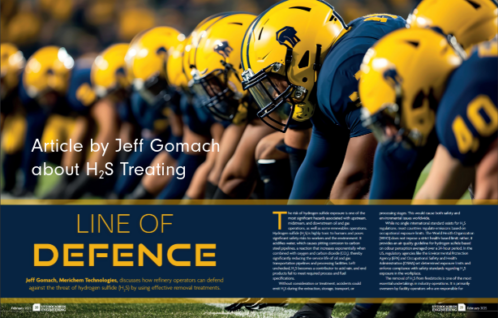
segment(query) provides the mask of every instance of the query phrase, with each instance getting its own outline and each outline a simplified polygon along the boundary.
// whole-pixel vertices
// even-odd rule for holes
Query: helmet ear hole
[[[417,48],[419,46],[419,42],[417,41],[407,41],[407,43],[412,45],[413,46]]]
[[[299,63],[298,66],[300,69],[309,66],[309,51],[306,51]]]
[[[416,96],[413,103],[412,108],[415,109],[419,108],[423,106],[423,103],[425,99],[425,95],[423,91],[421,89]]]
[[[470,0],[465,0],[475,9],[477,9],[481,7],[481,5],[475,2]]]
[[[307,77],[303,77],[302,81],[305,82],[307,82],[308,78],[307,80]]]

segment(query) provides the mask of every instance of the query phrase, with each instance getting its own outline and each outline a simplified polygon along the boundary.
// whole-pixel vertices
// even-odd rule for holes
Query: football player
[[[77,87],[89,81],[89,75],[87,79],[71,76],[75,64],[73,59],[64,48],[53,46],[47,46],[36,51],[28,60],[22,76],[22,83],[19,95],[27,112],[26,116],[27,126],[25,146],[23,152],[23,160],[22,167],[24,175],[24,183],[23,190],[27,193],[33,193],[37,182],[37,176],[32,173],[32,168],[44,161],[51,160],[58,164],[60,160],[60,153],[52,152],[48,148],[46,153],[38,150],[31,151],[36,139],[40,140],[41,144],[53,142],[66,142],[73,131],[77,132],[82,131],[87,127],[84,120],[75,121],[73,107],[86,107],[81,105],[72,105],[79,102],[76,93],[76,89],[70,91],[68,86]],[[92,97],[84,100],[90,107],[96,100],[94,93]]]
[[[209,142],[211,138],[220,135],[223,127],[219,125],[214,125],[214,120],[211,115],[200,106],[197,102],[194,95],[190,93],[187,87],[188,78],[183,66],[185,52],[189,52],[192,45],[192,34],[194,34],[210,19],[205,19],[192,33],[185,41],[169,52],[169,56],[173,58],[168,60],[166,67],[167,79],[171,84],[171,88],[179,99],[177,103],[178,115],[181,116],[181,129],[183,132],[183,138],[182,142],[188,144]],[[181,199],[183,198],[194,175],[198,168],[206,160],[206,155],[204,152],[200,153],[189,150],[183,153],[179,152],[172,154],[178,157],[177,166],[184,167],[185,175],[183,179],[176,178],[168,182],[160,182],[155,176],[151,177],[147,176],[130,197],[131,198],[151,198],[155,197],[159,199]]]
[[[256,166],[254,159],[254,151],[257,144],[262,137],[270,132],[268,128],[263,126],[255,116],[253,102],[247,98],[247,93],[242,89],[241,76],[240,49],[243,35],[256,16],[251,14],[243,13],[228,13],[218,15],[211,20],[211,24],[201,36],[190,59],[190,66],[194,81],[192,87],[202,104],[217,118],[223,122],[230,124],[227,129],[230,131],[225,135],[222,145],[229,149],[214,162],[218,168],[225,166],[221,175],[210,173],[211,183],[208,196],[216,199],[231,198],[246,198],[252,193],[256,177],[254,173]],[[233,182],[237,178],[238,183],[230,189],[231,196],[226,194],[223,190],[227,183]],[[222,186],[213,195],[214,190],[212,185]],[[221,169],[217,169],[218,173]]]
[[[214,118],[225,127],[220,143],[220,153],[208,153],[206,161],[198,170],[187,192],[188,198],[213,198],[224,168],[229,160],[233,155],[245,129],[248,121],[251,116],[251,108],[246,98],[247,94],[242,90],[240,78],[240,47],[242,39],[241,34],[255,18],[253,14],[235,13],[228,12],[215,15],[206,19],[205,33],[193,33],[193,44],[191,52],[185,54],[184,59],[192,77],[191,88],[204,108],[209,111]]]
[[[461,197],[469,185],[475,180],[474,200],[498,199],[498,141],[498,99],[498,73],[488,71],[498,68],[498,44],[496,38],[492,41],[479,44],[473,51],[471,56],[456,70],[452,73],[445,88],[445,92],[439,103],[436,114],[436,131],[440,144],[437,150],[429,176],[414,199],[457,199]]]
[[[168,57],[166,63],[166,77],[172,93],[176,96],[174,101],[169,104],[168,118],[171,123],[171,127],[172,133],[170,142],[178,142],[182,140],[183,132],[183,125],[178,97],[182,91],[182,87],[187,85],[181,65],[183,50],[185,41],[181,41],[176,46],[172,46],[168,52]],[[169,177],[153,176],[144,176],[139,184],[129,198],[134,199],[151,199],[156,197],[163,189],[170,179]],[[174,159],[173,165],[179,159],[180,152],[173,151],[171,152],[162,152],[155,157],[151,165],[164,162],[170,157]]]
[[[133,114],[141,130],[141,136],[144,140],[143,150],[132,153],[127,161],[130,166],[139,166],[145,168],[150,165],[164,164],[166,166],[176,166],[176,160],[173,153],[163,151],[158,154],[151,149],[150,144],[153,139],[160,138],[164,143],[169,142],[176,143],[182,139],[181,123],[178,123],[179,117],[173,110],[179,102],[179,95],[169,86],[166,76],[166,66],[168,55],[168,51],[184,40],[184,35],[171,27],[157,27],[136,36],[131,43],[125,57],[127,74],[135,92],[132,95],[130,101]],[[138,175],[126,173],[119,177],[114,189],[115,196],[119,199],[131,194],[132,199],[153,197],[139,185],[142,179],[149,178],[155,179],[159,184],[157,191],[161,191],[165,184],[171,179],[171,175],[158,175],[142,177]]]
[[[297,175],[290,199],[312,199],[317,198],[346,199],[363,198],[368,192],[376,141],[369,130],[361,125],[357,88],[359,76],[359,66],[366,51],[375,41],[392,30],[404,27],[406,21],[398,16],[386,15],[373,15],[354,20],[347,26],[332,7],[321,1],[302,2],[298,1],[283,1],[262,14],[247,32],[243,46],[244,85],[258,102],[261,109],[258,116],[276,128],[286,130],[291,120],[302,121],[312,118],[313,130],[307,155]],[[283,122],[273,120],[270,114],[278,114]],[[317,176],[312,184],[307,181],[309,176]]]
[[[497,32],[498,13],[496,9],[496,2],[492,0],[480,0],[472,1],[434,0],[430,1],[422,1],[409,16],[408,21],[411,28],[439,27],[444,33],[455,35],[458,42],[467,50],[475,43],[492,38]],[[374,160],[374,172],[371,185],[370,199],[412,199],[421,172],[434,156],[438,143],[437,138],[430,138],[423,147],[409,147],[393,138],[389,138],[379,143]],[[351,313],[349,317],[373,317],[381,304],[357,304]],[[404,306],[400,311],[407,315],[414,315],[418,310],[416,304],[401,305],[396,303],[395,307]],[[425,103],[420,97],[417,103]],[[367,115],[365,124],[369,121]],[[430,103],[430,99],[424,101]]]
[[[78,59],[73,74],[73,80],[80,78],[83,83],[76,88],[70,86],[70,91],[74,90],[76,95],[69,95],[79,99],[82,103],[73,105],[84,105],[76,109],[79,113],[85,116],[88,123],[97,127],[98,134],[93,137],[94,142],[110,145],[104,155],[102,151],[89,153],[88,157],[82,159],[91,167],[103,167],[109,162],[114,162],[118,145],[116,140],[119,135],[119,114],[117,104],[127,98],[129,85],[124,66],[124,58],[128,48],[128,44],[121,43],[112,45],[95,58],[90,65],[78,66]],[[83,173],[75,179],[68,175],[65,180],[60,181],[59,186],[46,197],[71,199],[80,197],[87,192],[102,196],[107,194],[110,184],[114,182],[115,177],[100,179],[100,175]],[[70,153],[74,158],[68,162],[82,163],[81,153]],[[84,131],[74,137],[73,142],[83,140],[88,133]],[[86,100],[97,97],[99,99],[91,108]],[[65,181],[70,181],[67,186]]]
[[[0,111],[0,127],[2,134],[2,148],[4,155],[2,167],[4,182],[2,191],[9,192],[13,191],[16,185],[16,181],[17,171],[21,168],[22,152],[26,130],[26,123],[24,111],[19,96],[19,88],[20,76],[25,64],[25,60],[23,54],[13,45],[9,43],[2,43],[0,46],[1,67],[0,88],[1,106]]]
[[[368,53],[362,66],[363,74],[360,83],[360,94],[365,110],[365,120],[377,133],[380,141],[391,140],[402,147],[414,149],[418,152],[427,151],[431,142],[440,142],[429,177],[421,190],[417,195],[416,199],[459,199],[474,178],[474,169],[483,169],[486,175],[476,179],[485,193],[481,198],[498,198],[492,196],[496,190],[497,166],[495,160],[498,123],[497,98],[497,88],[498,81],[496,73],[487,71],[493,67],[497,67],[496,43],[491,42],[479,46],[482,51],[477,50],[469,59],[463,62],[461,50],[443,35],[435,30],[425,29],[412,29],[395,32],[383,39]],[[397,46],[397,55],[390,51],[395,42]],[[463,140],[467,142],[465,151],[462,151]],[[494,178],[492,182],[487,178]]]
[[[354,20],[348,26],[332,7],[321,1],[281,1],[261,14],[245,35],[242,52],[244,87],[249,90],[258,103],[261,109],[257,116],[279,130],[286,131],[292,120],[303,121],[311,118],[313,130],[307,154],[297,174],[290,199],[314,199],[319,198],[342,199],[355,199],[364,197],[368,194],[376,141],[370,130],[361,125],[358,91],[359,70],[364,54],[381,37],[394,30],[405,27],[405,20],[397,16],[384,14],[367,16]],[[304,306],[294,317],[329,317],[334,304],[324,305],[310,303]],[[271,116],[278,114],[279,120]]]
[[[446,34],[454,35],[460,45],[467,50],[473,45],[493,38],[497,34],[498,12],[495,0],[474,0],[470,1],[462,0],[433,0],[431,1],[422,1],[415,9],[408,19],[409,24],[411,28],[428,27],[438,27]],[[438,143],[436,139],[431,139],[424,147],[424,151],[414,148],[400,147],[400,143],[388,138],[385,142],[380,143],[377,149],[374,166],[374,172],[371,186],[370,199],[412,199],[419,176],[426,165],[433,159]],[[384,182],[387,178],[391,182]]]
[[[178,166],[183,166],[185,170],[185,177],[182,179],[174,178],[158,196],[157,199],[187,199],[191,196],[194,198],[202,198],[208,172],[216,152],[194,152],[191,150],[180,153],[178,162]],[[224,130],[224,126],[216,121],[206,109],[202,106],[197,97],[188,86],[181,85],[180,109],[182,114],[184,137],[183,142],[191,145],[194,143],[203,143],[212,141],[219,142]],[[216,19],[212,17],[208,17],[201,22],[187,38],[181,57],[181,66],[184,78],[187,83],[193,80],[190,71],[190,61],[193,57],[194,52],[200,38],[199,35],[204,33]],[[185,194],[192,182],[189,194]],[[209,162],[205,163],[207,156],[209,156]],[[195,191],[192,190],[196,187]]]

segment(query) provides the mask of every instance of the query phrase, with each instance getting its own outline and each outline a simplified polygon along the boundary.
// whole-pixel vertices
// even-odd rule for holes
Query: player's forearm
[[[183,129],[184,134],[183,137],[183,143],[185,143],[189,145],[188,150],[184,152],[187,154],[194,155],[201,155],[205,153],[201,153],[192,151],[192,149],[191,145],[195,143],[199,143],[202,144],[210,141],[207,137],[196,133],[192,131],[185,125]]]
[[[168,112],[168,120],[170,124],[172,133],[176,136],[182,136],[183,134],[183,122],[181,116],[178,115],[171,111],[172,112]]]
[[[112,162],[116,156],[116,152],[118,145],[117,139],[119,135],[118,125],[116,120],[117,114],[112,104],[106,100],[103,100],[96,104],[92,110],[92,116],[96,122],[98,129],[98,133],[94,141],[95,142],[101,145],[107,145],[105,152],[102,146],[99,151],[91,153],[88,159],[89,164],[93,167],[95,164],[103,169],[104,165],[108,162]]]
[[[150,194],[157,195],[163,190],[173,177],[173,175],[167,174],[162,175],[145,175],[141,182],[143,186]],[[170,156],[166,151],[163,151],[157,155],[154,159],[150,165],[151,166],[155,167],[155,166],[164,164],[165,167],[172,166],[177,166],[177,160]]]
[[[135,132],[134,131],[134,125],[128,122],[123,122],[121,125],[119,133],[119,137],[121,140],[123,144],[128,143],[133,143],[133,137]]]
[[[213,166],[208,176],[208,181],[215,185],[218,185],[220,179],[224,169],[227,165],[228,162],[233,155],[235,151],[245,129],[246,125],[229,125],[225,130],[220,142],[220,151],[217,155]]]
[[[359,175],[356,180],[339,185],[340,181],[335,183],[330,196],[330,200],[346,200],[367,199],[368,197],[371,179],[371,177],[364,175]]]
[[[477,167],[476,174],[476,184],[475,199],[478,200],[498,200],[498,141],[495,141],[490,147],[488,151],[481,161]]]
[[[189,198],[194,199],[203,199],[204,197],[206,183],[209,172],[214,163],[211,159],[211,163],[208,158],[206,161],[197,168],[187,191],[186,190],[186,194]],[[209,154],[213,154],[209,152],[208,156],[209,158]]]
[[[108,145],[105,154],[101,147],[99,151],[91,153],[88,159],[88,164],[92,167],[94,167],[96,163],[98,167],[104,167],[107,162],[113,162],[116,156],[116,152],[118,145],[116,139],[118,136],[117,131],[113,132],[108,132],[102,135],[99,132],[99,136],[93,141],[102,145]]]
[[[445,147],[441,145],[439,145],[428,177],[420,190],[415,197],[415,200],[457,200],[461,198],[475,177],[475,168],[471,167],[463,166],[458,159],[453,158]]]
[[[285,134],[284,141],[286,145],[296,149],[301,149],[306,150],[308,147],[311,137],[311,128],[307,129],[299,130],[289,129],[288,129]]]

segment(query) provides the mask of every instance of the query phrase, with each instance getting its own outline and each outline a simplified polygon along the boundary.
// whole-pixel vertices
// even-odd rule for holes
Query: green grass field
[[[255,318],[289,318],[302,306],[299,304],[292,304],[285,308],[267,308],[257,312],[252,312],[245,309],[234,313],[230,313],[223,310],[224,304],[66,304],[66,311],[61,313],[43,312],[19,312],[9,311],[13,307],[21,307],[32,306],[32,304],[1,304],[2,317],[79,317],[83,318],[104,317],[152,317],[207,318],[221,317],[230,318],[242,317]],[[465,313],[436,313],[432,312],[431,305],[424,305],[423,309],[417,316],[417,318],[465,318]],[[354,304],[337,304],[333,313],[333,318],[344,318],[350,311]],[[377,314],[376,318],[382,318],[386,317],[390,309],[390,305],[383,305]]]

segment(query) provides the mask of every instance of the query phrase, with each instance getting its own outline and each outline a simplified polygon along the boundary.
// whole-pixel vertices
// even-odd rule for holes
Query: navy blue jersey
[[[18,88],[18,95],[20,99],[24,109],[28,112],[40,110],[40,106],[38,104],[35,99],[31,98],[28,94],[26,89],[24,85],[23,78],[24,72],[22,72],[20,76]]]
[[[72,71],[71,77],[68,89],[66,96],[67,97],[67,101],[72,110],[76,111],[79,115],[80,114],[84,115],[88,113],[91,107],[97,101],[97,97],[91,86],[91,64],[86,63],[80,66],[77,62],[75,67]]]
[[[187,94],[182,94],[180,105],[182,114],[182,118],[184,122],[188,127],[191,131],[197,134],[205,136],[209,136],[211,127],[215,122],[215,120],[206,108],[201,105],[197,98],[187,96]]]
[[[134,124],[137,124],[136,118],[134,117],[131,105],[131,101],[130,98],[126,98],[126,99],[122,101],[117,103],[116,105],[119,117],[122,122],[126,122]]]
[[[405,27],[406,21],[399,16],[384,14],[366,16],[353,20],[348,26],[348,31],[333,45],[325,59],[319,74],[317,85],[317,95],[318,107],[317,112],[313,117],[313,122],[318,129],[325,129],[330,126],[330,122],[350,130],[350,137],[360,136],[371,132],[362,126],[358,101],[358,88],[359,70],[364,56],[368,49],[374,45],[380,38],[397,29]]]
[[[168,105],[171,110],[177,115],[181,115],[181,102],[182,94],[178,91],[176,90],[172,90],[171,93],[171,98]]]
[[[162,134],[166,131],[168,127],[167,116],[167,106],[162,100],[157,102],[153,105],[149,105],[140,95],[138,92],[133,92],[131,98],[131,106],[133,113],[133,115],[141,128],[148,130],[156,134]]]
[[[465,165],[474,165],[479,163],[493,141],[497,139],[498,125],[498,96],[498,73],[498,58],[496,54],[486,54],[485,50],[478,50],[457,69],[452,73],[437,112],[436,129],[440,142],[450,153],[453,157],[458,159]]]
[[[1,114],[6,115],[13,113],[16,107],[14,107],[20,103],[21,103],[19,94],[20,90],[16,87],[10,91],[5,95],[7,96],[2,97],[0,111]],[[21,75],[17,78],[19,78],[19,82],[17,83],[22,83],[22,77]],[[23,85],[18,85],[21,86]]]

